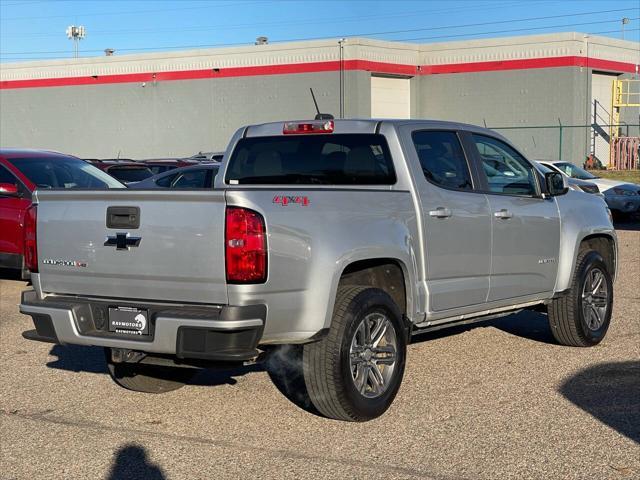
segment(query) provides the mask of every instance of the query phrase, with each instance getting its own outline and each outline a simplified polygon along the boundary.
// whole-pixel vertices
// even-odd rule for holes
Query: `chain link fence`
[[[619,136],[633,138],[640,137],[640,124],[630,124],[624,123],[613,125],[609,124],[599,125],[595,124],[587,125],[564,125],[559,120],[557,124],[529,126],[498,126],[486,125],[486,127],[501,133],[515,144],[530,158],[538,160],[560,160],[569,161],[582,166],[588,158],[595,157],[605,166],[616,165],[615,159],[611,159],[610,133],[613,129]],[[636,163],[634,168],[639,168]]]

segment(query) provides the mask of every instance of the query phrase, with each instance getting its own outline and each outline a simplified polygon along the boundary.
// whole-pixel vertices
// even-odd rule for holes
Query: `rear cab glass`
[[[386,140],[381,134],[315,134],[309,135],[252,137],[240,139],[230,158],[225,180],[230,185],[247,184],[278,185],[288,184],[321,185],[391,185],[396,183],[396,176]]]

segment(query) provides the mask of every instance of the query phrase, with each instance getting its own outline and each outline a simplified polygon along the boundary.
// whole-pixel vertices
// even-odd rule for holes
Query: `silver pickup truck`
[[[108,369],[114,381],[127,389],[158,393],[181,387],[200,366],[251,361],[282,344],[301,350],[300,370],[311,402],[325,417],[360,422],[380,416],[392,403],[404,374],[407,343],[418,333],[505,315],[527,308],[547,313],[552,334],[560,344],[586,347],[601,342],[610,324],[617,257],[616,237],[609,212],[601,197],[568,190],[561,173],[538,171],[514,146],[495,132],[469,125],[434,121],[312,120],[253,125],[239,129],[231,141],[212,190],[163,191],[159,190],[37,191],[27,221],[25,240],[34,289],[23,293],[20,310],[34,320],[35,329],[23,333],[26,338],[40,341],[105,347]]]

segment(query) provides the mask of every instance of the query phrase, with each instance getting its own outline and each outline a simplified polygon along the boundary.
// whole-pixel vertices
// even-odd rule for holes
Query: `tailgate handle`
[[[140,225],[140,211],[139,207],[115,206],[107,207],[106,224],[107,228],[122,228],[137,229]]]

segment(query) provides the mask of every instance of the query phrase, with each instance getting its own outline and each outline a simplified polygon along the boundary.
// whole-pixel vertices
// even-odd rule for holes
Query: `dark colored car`
[[[18,150],[0,149],[0,267],[22,270],[24,278],[27,274],[24,261],[25,255],[25,224],[28,223],[27,212],[31,206],[32,192],[38,189],[85,188],[89,189],[112,188],[124,188],[124,185],[85,161],[74,157],[53,152],[34,150]]]
[[[128,184],[141,181],[154,175],[153,171],[148,166],[141,162],[137,162],[132,160],[112,159],[106,160],[88,160],[96,167],[104,171],[124,184]]]
[[[214,179],[218,171],[220,163],[208,163],[174,169],[160,174],[137,183],[128,185],[130,188],[141,189],[169,188],[180,189],[209,189],[213,188]]]
[[[182,167],[197,165],[199,162],[195,160],[187,159],[165,158],[167,159],[148,159],[140,161],[145,164],[153,173],[155,175],[171,170]]]

